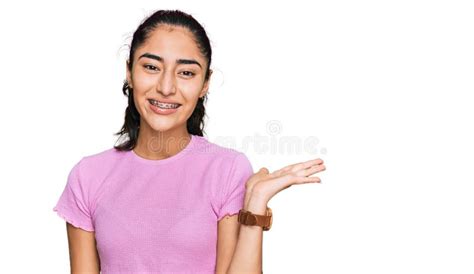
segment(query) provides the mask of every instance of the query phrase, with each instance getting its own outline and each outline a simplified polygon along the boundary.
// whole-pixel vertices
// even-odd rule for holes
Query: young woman
[[[238,220],[239,211],[268,217],[267,203],[278,192],[294,184],[320,182],[319,178],[309,176],[325,169],[321,158],[288,166],[271,173],[264,167],[255,174],[247,157],[241,152],[209,142],[203,135],[205,106],[211,73],[210,66],[212,53],[209,40],[203,27],[190,15],[177,10],[159,10],[144,20],[134,33],[126,66],[126,79],[122,91],[128,98],[124,124],[118,135],[127,139],[117,146],[82,158],[70,171],[65,189],[53,210],[66,221],[71,269],[72,273],[232,273],[262,273],[262,249],[263,225]]]

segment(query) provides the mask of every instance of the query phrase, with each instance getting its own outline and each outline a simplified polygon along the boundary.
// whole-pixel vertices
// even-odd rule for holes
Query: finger
[[[297,176],[301,176],[306,177],[316,173],[322,171],[326,169],[325,165],[321,164],[322,165],[318,165],[312,166],[306,169],[301,170],[294,172]]]
[[[315,166],[317,167],[323,164],[323,162],[320,158],[308,161],[294,165],[293,166],[290,170],[294,172],[298,172],[298,171],[307,169]]]
[[[286,171],[298,171],[302,169],[305,169],[314,165],[319,165],[323,163],[322,159],[318,158],[316,159],[315,159],[299,163],[291,165],[283,169]]]
[[[318,165],[323,164],[323,160],[319,158],[311,160],[304,162],[302,162],[295,164],[290,165],[283,168],[272,173],[276,176],[274,177],[280,176],[290,171],[296,172],[300,170],[305,169],[314,165]]]
[[[313,183],[321,183],[321,179],[319,177],[315,176],[311,177],[298,177],[296,180],[296,184]]]
[[[314,183],[320,183],[321,179],[320,178],[316,176],[312,177],[307,177],[297,176],[293,174],[287,174],[275,179],[274,179],[270,185],[271,189],[272,188],[271,192],[273,193],[277,193],[282,190],[286,189],[295,184]]]

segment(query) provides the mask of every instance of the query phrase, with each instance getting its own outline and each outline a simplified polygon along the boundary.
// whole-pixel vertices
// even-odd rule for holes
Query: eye
[[[149,70],[155,71],[158,70],[156,66],[151,65],[147,64],[146,64],[144,65],[143,66],[143,67]]]
[[[196,74],[194,72],[188,71],[183,71],[183,73],[188,73],[186,74],[184,75],[186,76],[193,76]]]

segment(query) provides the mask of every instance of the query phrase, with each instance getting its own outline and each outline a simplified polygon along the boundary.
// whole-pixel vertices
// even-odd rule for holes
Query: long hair
[[[129,70],[132,71],[134,56],[136,49],[146,42],[152,32],[161,25],[181,26],[189,30],[193,35],[196,43],[201,53],[207,60],[207,67],[205,75],[205,81],[209,81],[212,51],[209,39],[203,26],[195,19],[191,15],[179,10],[158,10],[143,20],[134,33],[131,43],[129,55],[129,60],[127,64]],[[125,141],[114,147],[116,149],[121,151],[128,150],[132,150],[136,145],[138,138],[140,123],[140,115],[135,105],[133,98],[133,88],[130,87],[126,79],[122,88],[122,92],[128,99],[128,105],[125,110],[125,114],[124,123],[120,131],[113,135],[120,135],[117,141],[126,137]],[[203,136],[204,129],[205,103],[207,100],[207,94],[199,98],[195,108],[192,114],[187,121],[187,129],[189,133],[194,135]]]

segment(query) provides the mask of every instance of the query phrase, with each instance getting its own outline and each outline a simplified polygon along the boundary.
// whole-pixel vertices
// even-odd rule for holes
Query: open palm
[[[253,174],[246,183],[246,189],[247,193],[251,193],[258,196],[262,199],[268,202],[275,194],[295,184],[314,183],[320,183],[321,179],[318,176],[308,177],[318,172],[325,170],[326,169],[321,158],[315,159],[286,166],[269,174],[268,168],[263,167],[256,173]],[[247,196],[245,203],[248,203]]]

